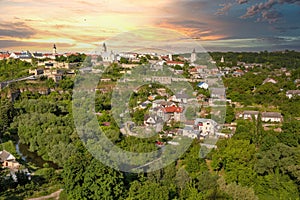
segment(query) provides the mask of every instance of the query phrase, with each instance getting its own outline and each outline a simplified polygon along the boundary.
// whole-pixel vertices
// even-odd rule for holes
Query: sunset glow
[[[178,32],[203,43],[209,49],[219,48],[219,50],[233,49],[240,46],[237,42],[229,47],[224,46],[222,40],[237,39],[245,43],[250,38],[274,38],[275,46],[274,50],[289,46],[294,49],[299,47],[299,21],[295,19],[299,8],[297,2],[292,8],[289,3],[280,5],[281,12],[283,17],[270,19],[271,15],[259,16],[259,13],[250,13],[250,7],[254,5],[248,3],[242,6],[232,3],[231,10],[226,7],[222,8],[221,1],[196,1],[168,0],[156,2],[152,1],[122,0],[91,0],[66,2],[55,0],[51,1],[15,0],[2,0],[0,3],[0,11],[5,16],[0,21],[0,49],[3,50],[35,50],[46,51],[51,50],[51,45],[55,42],[61,51],[87,51],[93,49],[101,42],[123,32],[130,31],[138,28],[150,26],[160,28],[167,28]],[[292,43],[275,39],[283,36],[286,37],[297,37]],[[257,47],[250,44],[250,50],[261,49],[261,46]],[[267,48],[271,45],[267,42],[263,45],[263,49]],[[237,48],[238,51],[243,49]]]

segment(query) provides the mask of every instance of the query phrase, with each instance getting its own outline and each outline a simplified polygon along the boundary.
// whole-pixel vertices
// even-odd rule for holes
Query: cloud
[[[49,48],[47,49],[51,50],[51,45],[48,43],[29,42],[15,40],[0,40],[1,46],[2,49],[7,48],[11,48],[18,47],[19,50],[32,49],[37,50],[37,48]],[[67,48],[75,46],[70,44],[64,43],[57,43],[57,46],[59,46],[63,48]]]
[[[248,3],[248,0],[237,0],[238,5],[239,4],[243,4]]]
[[[274,23],[276,22],[283,16],[282,13],[279,12],[274,10],[268,11],[264,10],[263,12],[262,10],[262,18],[258,18],[257,22],[258,21],[268,21],[270,23]]]
[[[218,10],[216,13],[218,15],[222,15],[227,14],[229,10],[230,10],[233,5],[232,3],[229,3],[225,4],[221,4],[219,5],[223,7],[219,9]]]
[[[21,22],[17,22],[13,23],[9,22],[0,22],[0,37],[7,37],[24,38],[28,38],[34,35],[35,35],[35,30],[25,24],[26,23]]]
[[[252,17],[256,15],[261,14],[261,18],[257,21],[267,21],[271,23],[277,22],[279,18],[281,18],[283,15],[274,9],[275,5],[292,4],[298,6],[300,5],[300,4],[299,0],[268,0],[268,1],[264,3],[260,3],[253,5],[247,9],[247,12],[242,16],[240,17],[244,19]]]

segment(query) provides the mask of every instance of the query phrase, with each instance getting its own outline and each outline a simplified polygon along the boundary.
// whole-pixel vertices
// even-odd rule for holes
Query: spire
[[[57,49],[55,43],[53,46],[53,54],[57,54]]]
[[[103,52],[107,52],[107,48],[105,43],[103,43]]]
[[[223,56],[222,55],[221,62],[222,63],[226,62],[225,61]]]

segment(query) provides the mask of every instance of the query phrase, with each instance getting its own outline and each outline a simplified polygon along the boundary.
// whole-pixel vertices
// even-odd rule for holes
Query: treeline
[[[231,65],[237,65],[237,62],[254,63],[259,63],[263,64],[270,65],[274,68],[280,68],[285,67],[291,69],[295,69],[299,67],[300,59],[300,52],[285,50],[287,51],[279,52],[270,52],[266,51],[258,52],[211,52],[209,53],[213,59],[219,63],[220,63],[222,56],[224,57],[225,62],[231,63],[229,64]]]
[[[28,71],[32,66],[30,63],[16,59],[9,59],[5,60],[0,60],[0,82],[6,81],[28,76],[29,75]]]

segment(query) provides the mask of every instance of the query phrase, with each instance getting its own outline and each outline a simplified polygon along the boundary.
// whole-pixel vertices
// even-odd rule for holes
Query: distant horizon
[[[266,51],[270,53],[281,52],[289,51],[300,52],[300,50],[290,49],[283,49],[281,50],[260,50],[254,51],[256,50],[250,51],[224,51],[226,50],[220,51],[197,51],[196,49],[196,53],[230,53],[228,52],[237,53],[259,53],[264,52]],[[27,50],[21,49],[23,50],[7,49],[0,49],[0,53],[4,53],[6,52],[10,53],[19,52],[24,52],[28,51],[31,53],[35,53],[52,54],[52,50],[46,51],[41,51],[37,49],[31,50]],[[73,50],[65,51],[60,51],[58,50],[57,54],[75,53],[86,54],[91,54],[96,51],[71,51]],[[141,54],[154,53],[158,53],[153,51],[154,52],[148,51],[150,52],[141,53],[133,51],[119,51],[111,50],[115,53],[129,52]],[[187,54],[192,52],[192,49],[191,52],[185,52],[175,53],[172,55],[181,54]],[[157,54],[160,55],[168,55],[166,54]]]

